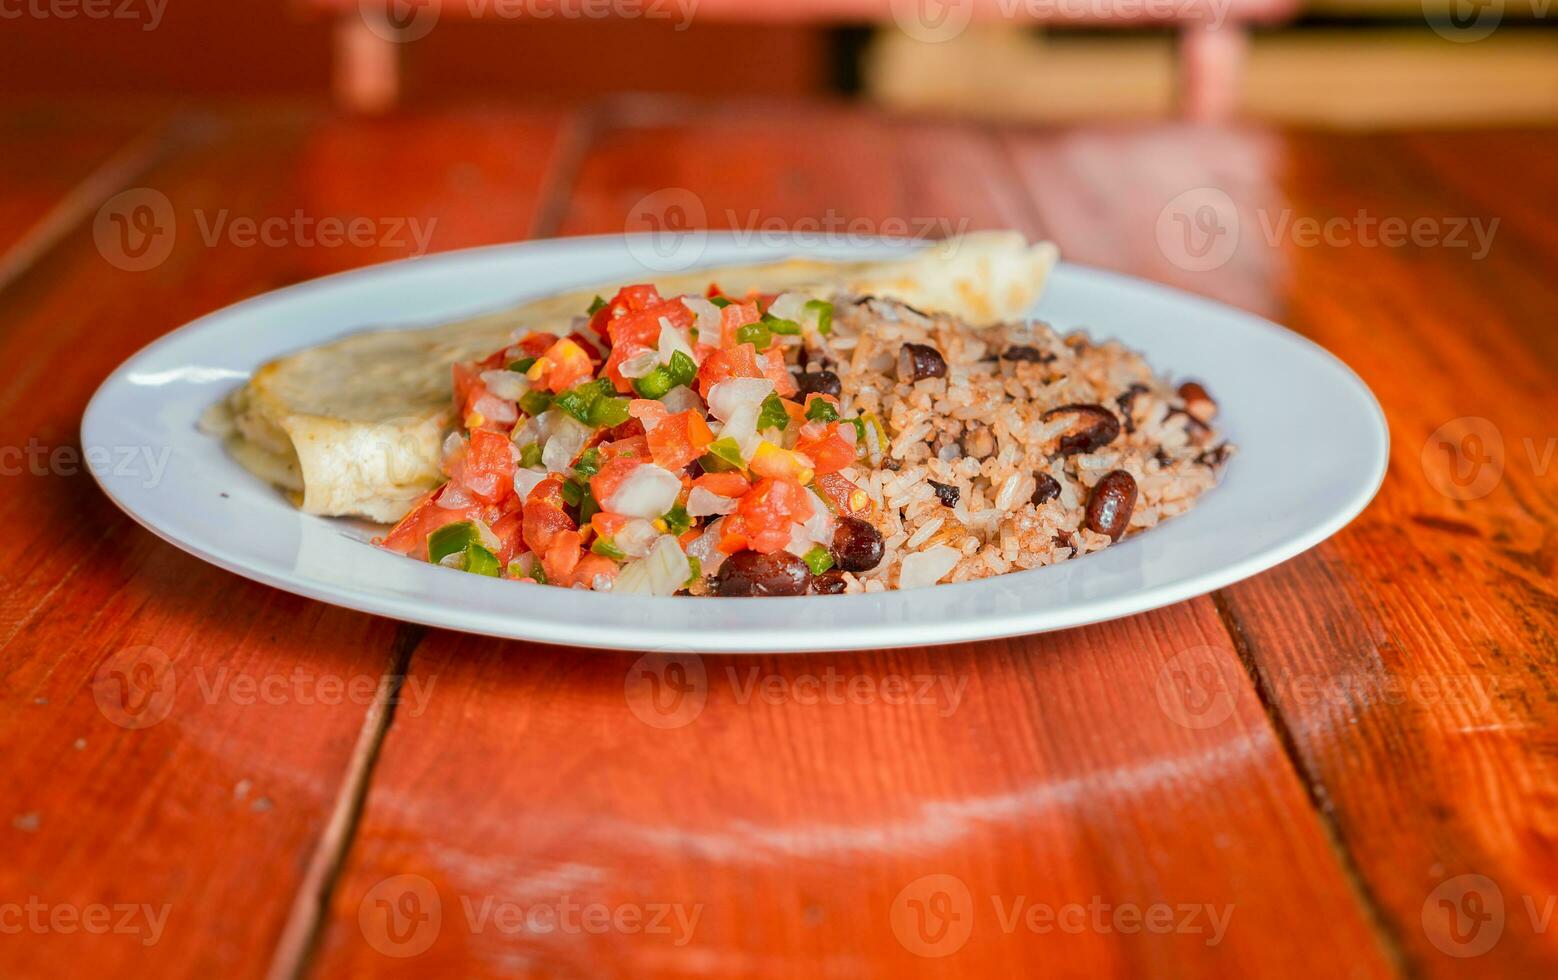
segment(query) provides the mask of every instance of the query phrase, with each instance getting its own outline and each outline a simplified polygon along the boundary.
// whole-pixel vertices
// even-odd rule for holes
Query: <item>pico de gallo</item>
[[[875,415],[846,415],[836,374],[801,367],[832,331],[833,306],[802,294],[730,296],[711,285],[705,295],[662,297],[652,285],[630,285],[608,300],[598,296],[567,336],[533,331],[481,360],[452,367],[458,426],[445,442],[442,467],[448,481],[426,495],[378,544],[392,551],[465,572],[528,583],[646,595],[790,595],[845,591],[845,572],[868,571],[882,560],[882,538],[872,523],[873,501],[846,473],[853,467],[879,465],[888,439]]]

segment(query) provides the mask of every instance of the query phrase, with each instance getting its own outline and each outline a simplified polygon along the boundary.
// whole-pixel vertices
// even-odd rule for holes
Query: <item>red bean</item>
[[[845,592],[847,585],[843,572],[836,569],[831,569],[821,575],[814,578],[811,586],[813,594],[841,594]]]
[[[911,383],[925,378],[944,377],[947,372],[947,365],[943,356],[936,348],[928,345],[907,343],[901,347],[898,358],[898,377],[900,381]]]
[[[1057,498],[1061,492],[1061,487],[1054,477],[1047,473],[1041,473],[1036,475],[1037,486],[1031,498],[1031,502],[1035,505],[1039,505],[1049,500]]]
[[[1059,417],[1070,417],[1070,424],[1060,438],[1057,453],[1064,456],[1093,451],[1112,442],[1119,436],[1121,427],[1115,415],[1103,406],[1095,404],[1071,404],[1048,410],[1040,418],[1047,422]]]
[[[832,550],[836,565],[840,570],[858,573],[871,570],[881,562],[884,554],[884,544],[882,536],[871,524],[857,518],[841,517],[835,532]]]
[[[1116,541],[1125,533],[1137,498],[1137,486],[1133,477],[1125,470],[1114,470],[1103,476],[1094,487],[1086,509],[1085,525],[1091,530],[1107,535]]]
[[[806,372],[796,373],[795,377],[799,390],[798,400],[804,401],[806,395],[813,393],[829,395],[836,398],[840,397],[842,393],[841,381],[835,372],[827,370],[822,370],[814,372]]]
[[[1178,395],[1184,403],[1187,413],[1200,422],[1207,423],[1217,414],[1217,405],[1202,384],[1194,381],[1187,381],[1178,388]]]
[[[782,596],[804,595],[811,584],[812,577],[809,567],[800,558],[783,551],[772,554],[763,554],[753,551],[740,551],[730,556],[721,564],[714,581],[714,594],[725,597]]]

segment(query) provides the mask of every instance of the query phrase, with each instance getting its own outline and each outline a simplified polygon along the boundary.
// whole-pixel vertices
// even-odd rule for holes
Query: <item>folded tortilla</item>
[[[362,332],[272,361],[205,415],[202,427],[223,438],[234,459],[280,489],[309,514],[359,516],[386,523],[400,519],[418,497],[444,480],[439,467],[443,439],[455,426],[451,373],[454,362],[482,358],[529,329],[565,334],[596,294],[610,295],[625,282],[620,281],[539,299],[463,321],[422,328]],[[651,277],[664,295],[701,292],[713,281],[728,293],[798,291],[821,298],[842,293],[894,297],[919,308],[950,313],[979,325],[1017,317],[1036,301],[1057,254],[1051,243],[1028,244],[1018,232],[981,232],[950,239],[898,260],[835,263],[801,258]]]

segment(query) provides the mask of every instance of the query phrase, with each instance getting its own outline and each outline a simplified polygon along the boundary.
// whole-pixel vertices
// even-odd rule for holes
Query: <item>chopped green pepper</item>
[[[596,295],[587,310],[588,315],[592,316],[608,305],[606,301],[601,296]]]
[[[542,450],[539,443],[532,442],[520,448],[520,458],[519,463],[522,468],[531,469],[542,465]]]
[[[534,364],[537,358],[533,357],[528,357],[509,362],[507,370],[523,374],[529,370]]]
[[[761,404],[760,411],[756,426],[759,432],[772,428],[783,430],[789,425],[789,416],[782,401],[776,394],[770,393]]]
[[[615,427],[627,421],[630,416],[628,408],[629,400],[621,397],[604,397],[597,400],[591,407],[589,415],[589,424],[599,427]]]
[[[811,549],[801,558],[810,569],[813,575],[821,575],[834,566],[834,558],[828,549],[819,544]]]
[[[698,557],[688,555],[687,560],[689,565],[690,573],[688,578],[684,583],[684,587],[689,587],[700,579],[702,575],[701,568],[701,561]]]
[[[810,300],[805,303],[803,309],[809,312],[815,312],[818,318],[817,327],[819,333],[826,336],[831,333],[834,308],[830,302],[822,300]]]
[[[475,574],[496,577],[500,576],[500,565],[496,555],[480,545],[470,545],[465,552],[464,571]]]
[[[698,367],[694,359],[682,351],[677,351],[672,354],[667,369],[672,379],[672,387],[690,385],[697,376]]]
[[[543,389],[530,389],[519,399],[519,408],[530,416],[538,416],[547,410],[551,405],[554,399],[551,393]]]
[[[722,296],[710,297],[710,302],[715,306],[719,308],[723,308],[730,305],[732,301]]]
[[[806,409],[806,416],[809,420],[825,422],[832,422],[838,420],[840,416],[833,404],[824,398],[818,397],[811,400]]]
[[[458,521],[443,526],[430,533],[427,540],[430,563],[439,563],[449,555],[463,551],[470,546],[480,544],[480,536],[473,521]]]
[[[760,321],[739,327],[736,334],[736,340],[738,344],[751,343],[759,350],[767,349],[772,340],[769,326]]]
[[[762,321],[773,334],[786,335],[799,335],[802,327],[796,321],[774,317],[770,314],[764,314]]]
[[[669,533],[679,536],[685,533],[691,528],[692,520],[683,505],[677,504],[662,517],[666,523]]]
[[[590,447],[583,452],[573,466],[573,472],[580,477],[586,479],[599,472],[601,464],[601,453],[598,447]]]
[[[580,505],[583,495],[583,484],[575,478],[570,478],[564,481],[560,492],[565,506],[576,507]]]
[[[708,446],[706,454],[700,458],[700,463],[706,471],[717,472],[744,468],[745,464],[742,458],[739,444],[732,437],[725,437],[716,440]]]
[[[627,555],[607,537],[597,537],[590,547],[592,553],[618,561],[623,560]]]
[[[633,380],[633,387],[640,396],[647,399],[660,399],[675,386],[671,373],[667,367],[660,366],[653,369],[649,374]]]

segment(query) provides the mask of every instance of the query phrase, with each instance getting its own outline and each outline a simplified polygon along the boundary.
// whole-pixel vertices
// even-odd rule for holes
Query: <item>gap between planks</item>
[[[1418,974],[1411,967],[1398,931],[1374,893],[1345,843],[1331,807],[1327,805],[1316,774],[1305,764],[1296,739],[1262,673],[1257,666],[1247,635],[1223,591],[1219,590],[1209,596],[1232,643],[1236,657],[1249,678],[1259,700],[1260,705],[1308,799],[1327,843],[1335,858],[1345,881],[1376,937],[1383,954],[1398,975],[1409,978]]]

